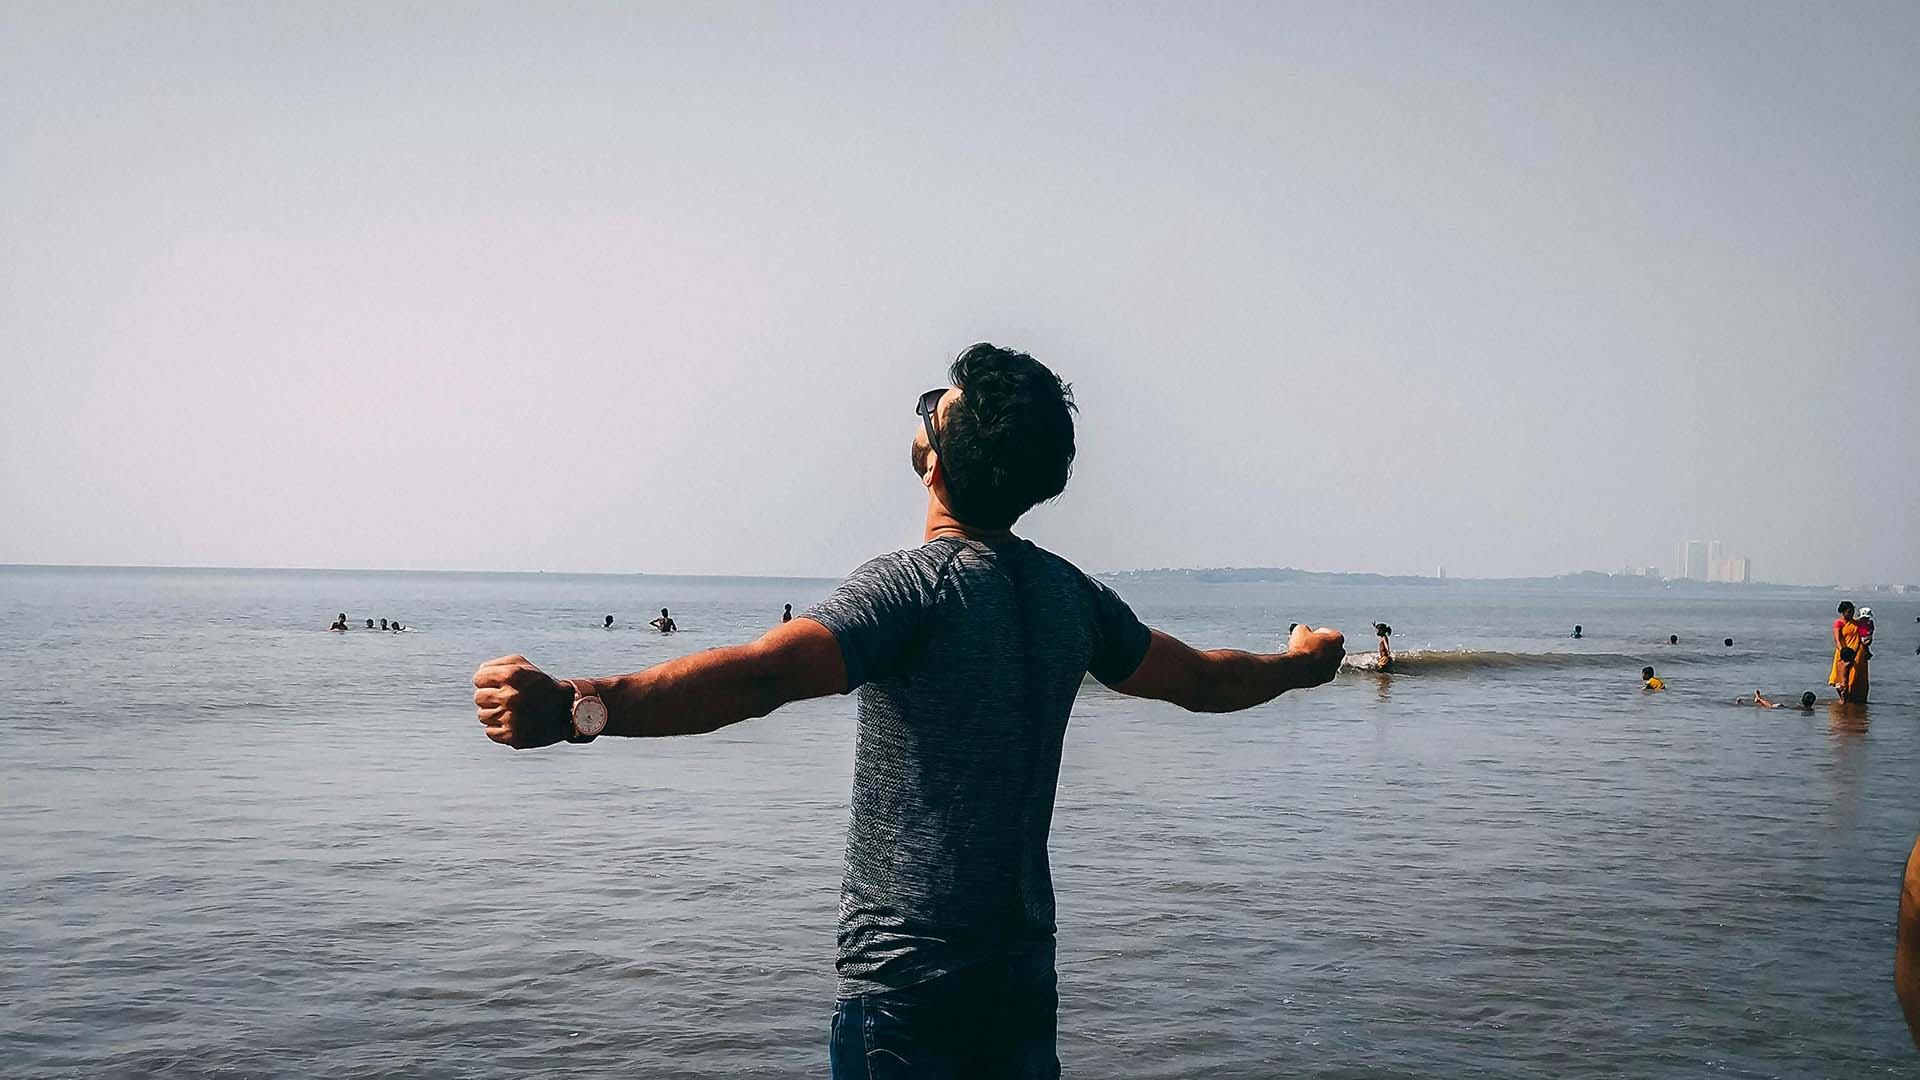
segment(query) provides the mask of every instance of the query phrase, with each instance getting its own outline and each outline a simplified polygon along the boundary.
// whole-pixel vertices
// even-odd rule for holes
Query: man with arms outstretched
[[[477,714],[491,740],[522,749],[596,737],[696,734],[769,713],[787,702],[859,689],[858,732],[838,936],[838,999],[830,1042],[834,1077],[1056,1077],[1055,923],[1047,844],[1065,726],[1085,674],[1120,692],[1212,713],[1244,709],[1332,678],[1344,654],[1340,633],[1296,626],[1283,653],[1201,652],[1142,624],[1116,593],[1009,531],[1021,514],[1063,491],[1074,455],[1072,398],[1066,385],[1032,357],[981,343],[963,352],[950,368],[951,385],[921,395],[911,457],[927,493],[924,546],[875,558],[857,570],[827,599],[748,645],[696,653],[628,676],[557,681],[517,655],[485,663],[475,675]]]

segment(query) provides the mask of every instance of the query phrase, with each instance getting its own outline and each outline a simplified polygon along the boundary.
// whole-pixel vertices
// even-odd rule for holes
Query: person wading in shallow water
[[[1086,673],[1121,693],[1166,701],[1194,711],[1235,712],[1332,679],[1345,653],[1339,632],[1296,626],[1283,653],[1201,652],[1143,625],[1115,592],[1009,530],[1024,512],[1063,491],[1074,455],[1073,400],[1058,376],[1029,356],[984,344],[968,348],[950,367],[951,384],[920,396],[911,459],[926,492],[924,545],[867,561],[826,599],[748,645],[705,651],[626,676],[556,681],[520,655],[489,661],[474,675],[476,712],[490,739],[519,749],[590,741],[597,735],[660,736],[709,732],[801,699],[859,690],[854,776],[839,912],[837,1001],[828,1042],[833,1076],[1057,1077],[1054,896],[1046,848],[1064,737],[1071,705]]]

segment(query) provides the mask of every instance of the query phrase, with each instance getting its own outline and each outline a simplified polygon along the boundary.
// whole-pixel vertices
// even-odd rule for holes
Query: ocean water
[[[0,570],[0,1068],[8,1076],[786,1077],[825,1074],[836,892],[851,768],[852,698],[808,702],[710,736],[513,752],[486,741],[472,716],[469,677],[480,660],[519,651],[559,674],[610,674],[752,635],[832,583],[763,579],[9,568]],[[1920,824],[1920,603],[1880,601],[1873,705],[1804,714],[1733,706],[1736,694],[1824,690],[1833,597],[1818,592],[1619,596],[1461,585],[1445,588],[1139,584],[1122,590],[1150,623],[1207,646],[1271,647],[1292,620],[1339,625],[1363,651],[1370,619],[1388,620],[1412,662],[1392,677],[1360,672],[1241,714],[1199,717],[1088,686],[1070,726],[1051,845],[1060,921],[1061,1051],[1069,1075],[1087,1077],[1920,1076],[1890,981],[1898,874]],[[407,634],[322,631],[340,611],[412,624]],[[686,632],[662,639],[642,625],[668,605]],[[1673,689],[1642,694],[1640,664],[1654,663]]]

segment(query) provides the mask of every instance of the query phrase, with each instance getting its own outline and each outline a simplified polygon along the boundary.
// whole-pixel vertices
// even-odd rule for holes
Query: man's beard
[[[922,445],[917,439],[911,446],[911,464],[917,476],[924,480],[928,470],[928,456],[930,452],[930,446]]]

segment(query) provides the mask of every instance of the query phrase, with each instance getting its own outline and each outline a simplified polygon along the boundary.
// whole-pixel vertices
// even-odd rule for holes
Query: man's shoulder
[[[1037,545],[1030,544],[1037,557],[1043,560],[1051,569],[1074,582],[1090,593],[1111,592],[1111,588],[1101,582],[1093,575],[1079,568],[1074,562],[1055,552]]]
[[[894,581],[908,580],[930,585],[936,583],[948,570],[964,549],[964,545],[937,538],[918,547],[894,550],[872,557],[855,569],[846,579],[847,583]]]

